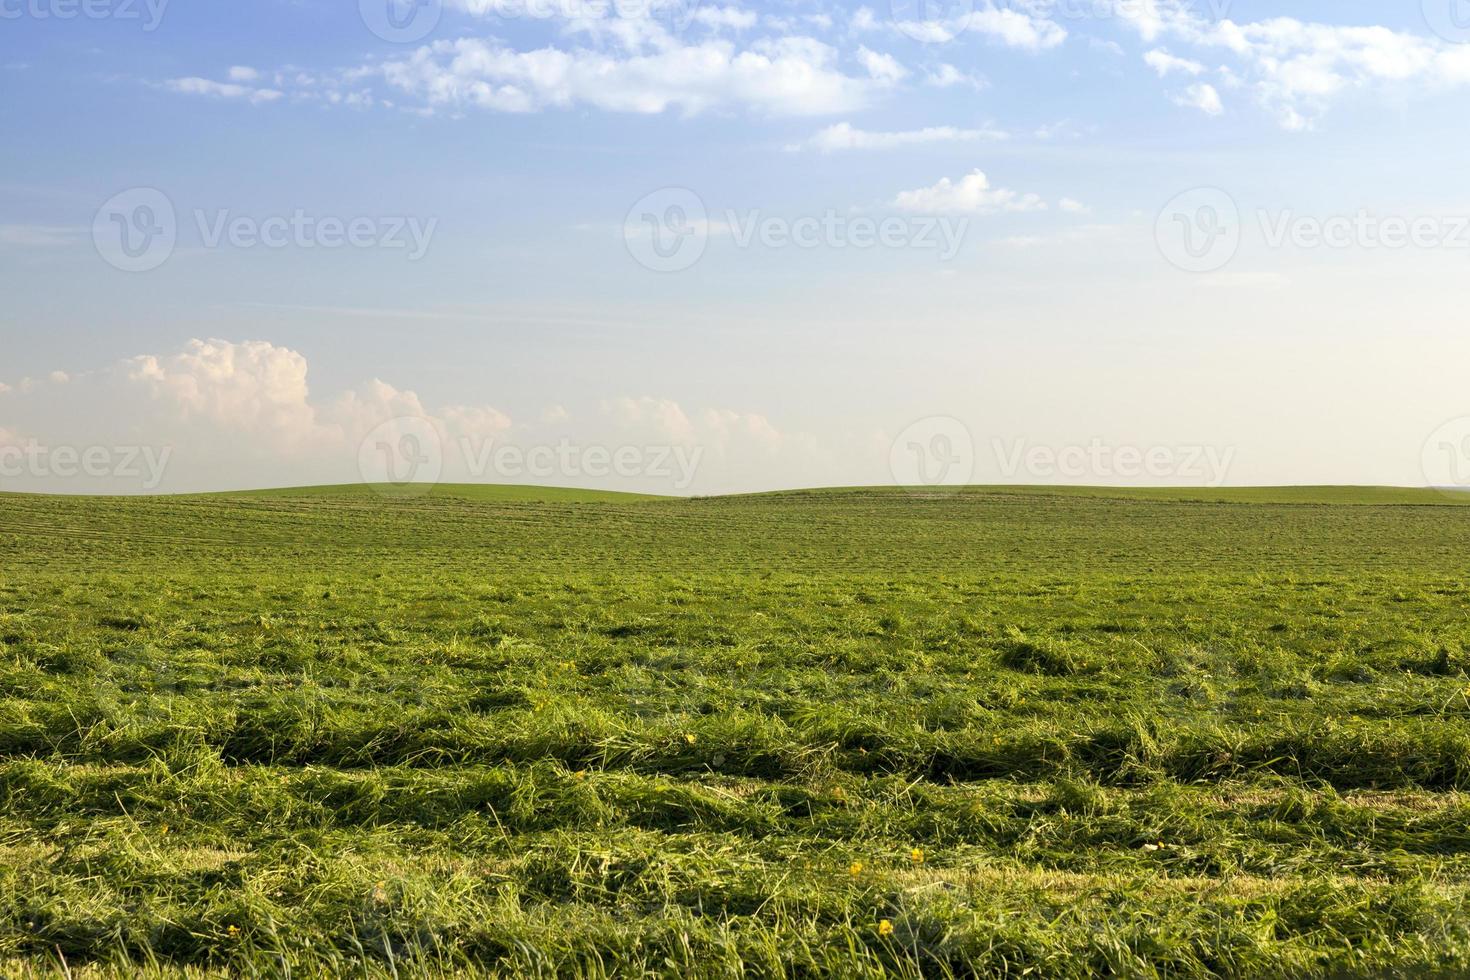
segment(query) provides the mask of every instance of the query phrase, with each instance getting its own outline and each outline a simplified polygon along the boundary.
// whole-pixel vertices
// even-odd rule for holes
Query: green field
[[[836,490],[688,500],[522,489],[443,487],[424,497],[387,497],[359,488],[160,498],[0,497],[0,975],[192,975],[819,976],[1454,976],[1470,969],[1470,507],[1435,491],[1331,488],[1246,491]]]

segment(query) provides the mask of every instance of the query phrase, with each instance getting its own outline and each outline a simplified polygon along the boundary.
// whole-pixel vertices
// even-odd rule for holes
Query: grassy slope
[[[1117,499],[1213,503],[1271,504],[1390,505],[1470,505],[1470,492],[1425,488],[1340,486],[1236,487],[1209,488],[1173,487],[976,486],[955,489],[911,488],[821,488],[808,490],[782,491],[751,496],[778,496],[906,493],[919,496],[931,496],[938,493],[997,495],[1087,497]]]
[[[258,498],[327,497],[382,497],[390,499],[426,495],[489,502],[633,502],[639,500],[665,499],[654,495],[574,488],[491,484],[438,484],[431,487],[420,485],[365,485],[303,487],[271,489],[222,494],[227,497]]]
[[[856,490],[702,500],[508,499],[501,490],[389,500],[349,489],[143,500],[0,496],[0,953],[42,969],[61,952],[73,970],[129,972],[139,964],[409,975],[435,967],[522,973],[778,974],[966,973],[1250,975],[1470,969],[1466,900],[1470,871],[1469,511],[1372,491],[1353,506],[1298,506],[1341,491],[1297,491],[1244,504],[1001,488],[948,495]]]
[[[1424,488],[1341,486],[1235,487],[1211,488],[1183,487],[1117,487],[1033,486],[980,486],[957,488],[842,487],[776,491],[743,495],[734,499],[784,498],[802,496],[830,497],[896,494],[924,497],[952,494],[1087,497],[1116,499],[1216,503],[1370,505],[1470,505],[1470,491]],[[609,503],[681,499],[675,497],[578,488],[496,484],[372,485],[367,484],[277,488],[190,495],[241,499],[315,497],[375,499],[410,499],[422,496],[447,497],[484,502],[546,502]]]

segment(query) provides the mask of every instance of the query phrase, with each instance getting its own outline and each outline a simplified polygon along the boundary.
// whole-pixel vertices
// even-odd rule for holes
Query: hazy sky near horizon
[[[889,482],[1470,485],[1469,283],[1470,1],[880,0],[876,2],[673,0],[265,0],[250,4],[153,0],[0,0],[0,490],[194,490],[393,478],[560,484],[685,493]]]

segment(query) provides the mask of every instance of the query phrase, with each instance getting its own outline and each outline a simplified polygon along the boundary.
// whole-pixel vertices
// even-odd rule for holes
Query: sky
[[[142,493],[352,482],[475,481],[708,494],[806,486],[1006,484],[1197,485],[1368,484],[1470,486],[1470,332],[1463,328],[1470,255],[1470,0],[995,0],[880,0],[876,2],[671,0],[0,0],[0,490]]]

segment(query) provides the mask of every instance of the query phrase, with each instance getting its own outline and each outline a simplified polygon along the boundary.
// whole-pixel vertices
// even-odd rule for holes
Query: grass
[[[410,499],[327,487],[299,492],[155,498],[0,497],[0,972],[20,975],[1021,976],[1461,975],[1470,970],[1470,583],[1464,578],[1470,513],[1432,492],[1333,489],[1185,494],[999,488],[951,494],[850,490],[691,500],[453,488]]]

